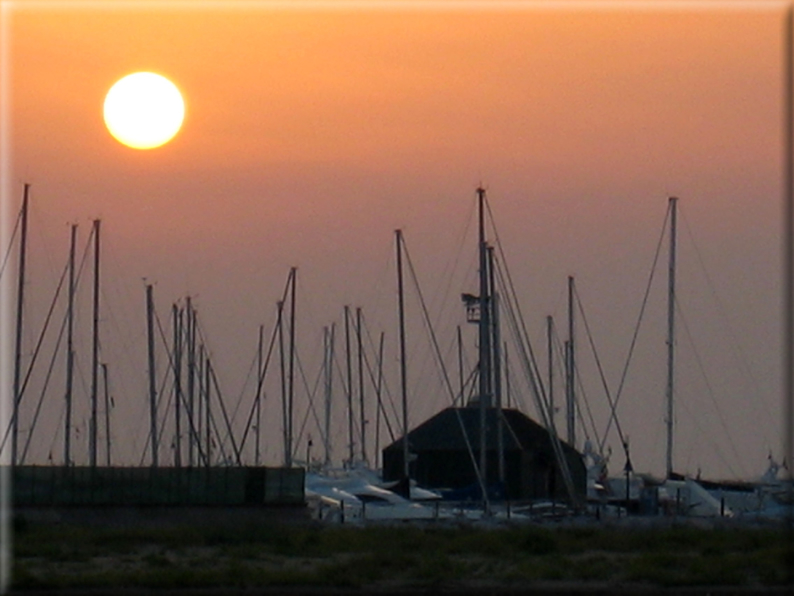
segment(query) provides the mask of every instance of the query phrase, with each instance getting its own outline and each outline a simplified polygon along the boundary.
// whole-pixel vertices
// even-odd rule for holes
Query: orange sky
[[[91,6],[7,3],[8,105],[11,178],[6,181],[6,239],[18,208],[22,182],[32,182],[38,234],[48,248],[33,249],[31,287],[51,288],[66,256],[69,222],[79,222],[84,243],[91,219],[101,216],[108,246],[104,274],[109,299],[116,296],[118,327],[130,328],[130,380],[125,388],[131,419],[144,413],[146,361],[138,343],[143,332],[143,277],[155,282],[164,318],[172,301],[195,294],[215,343],[218,369],[235,400],[256,344],[255,327],[270,324],[289,266],[298,265],[310,316],[303,320],[307,368],[315,372],[321,326],[339,319],[343,304],[361,305],[395,342],[393,281],[383,270],[393,258],[393,229],[403,227],[416,265],[439,309],[447,301],[444,334],[451,335],[463,314],[456,300],[462,281],[434,287],[462,245],[464,260],[473,256],[473,227],[464,235],[477,183],[485,183],[530,325],[540,339],[546,314],[563,317],[562,295],[567,275],[575,274],[615,386],[624,360],[669,196],[678,194],[713,282],[692,295],[690,326],[716,310],[699,300],[716,289],[751,365],[750,379],[725,381],[742,395],[721,395],[728,388],[715,381],[735,442],[752,444],[735,474],[761,474],[768,449],[779,450],[779,436],[741,427],[751,408],[743,401],[752,393],[766,412],[752,414],[756,426],[770,427],[779,406],[781,155],[781,6],[646,9],[634,4],[562,10],[527,3],[523,10],[420,9],[275,10],[264,4],[229,11],[186,2],[183,9],[117,9],[110,3]],[[121,146],[105,131],[100,112],[105,93],[119,77],[140,69],[169,76],[185,94],[187,112],[183,130],[166,147],[142,153]],[[663,283],[658,275],[655,319],[632,397],[622,407],[633,436],[654,435],[654,443],[636,446],[640,468],[657,469],[662,457],[664,330]],[[712,467],[718,474],[731,475],[728,445],[718,457],[692,427],[678,456],[681,468]],[[737,352],[714,335],[726,324],[717,322],[709,331],[697,331],[704,351]],[[444,399],[417,398],[416,423],[446,405]],[[725,434],[705,400],[693,416],[680,416],[700,419],[717,435]],[[590,390],[606,412],[595,376]],[[31,315],[31,326],[40,325],[44,305]],[[717,379],[731,367],[717,357]],[[129,452],[139,454],[144,437]]]

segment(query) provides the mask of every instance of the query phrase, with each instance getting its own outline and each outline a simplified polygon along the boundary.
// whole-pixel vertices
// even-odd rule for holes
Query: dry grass
[[[447,527],[430,523],[423,525],[401,525],[358,527],[299,525],[250,525],[242,528],[205,527],[175,527],[151,529],[108,529],[46,524],[20,524],[15,534],[12,586],[17,589],[111,587],[175,588],[180,587],[263,587],[286,586],[372,588],[395,587],[433,587],[483,583],[507,587],[573,582],[601,585],[783,587],[794,564],[783,528],[733,527],[701,528],[682,526],[663,527],[553,526],[526,525],[495,528]]]

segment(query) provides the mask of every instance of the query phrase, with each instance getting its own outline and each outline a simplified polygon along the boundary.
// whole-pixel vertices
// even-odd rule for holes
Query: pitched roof
[[[409,443],[412,450],[466,450],[466,437],[472,449],[479,450],[480,438],[480,410],[476,407],[454,408],[450,407],[443,410],[409,432]],[[551,448],[549,433],[540,425],[518,410],[510,409],[501,409],[505,424],[503,431],[504,449],[530,451]],[[486,449],[493,450],[498,449],[497,416],[498,409],[490,408],[486,410]],[[402,449],[402,437],[385,449]],[[561,441],[564,449],[572,450],[570,446]]]

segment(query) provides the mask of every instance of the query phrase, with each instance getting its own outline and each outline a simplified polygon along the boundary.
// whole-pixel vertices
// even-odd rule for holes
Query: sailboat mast
[[[149,394],[150,416],[151,452],[151,466],[155,468],[158,467],[158,444],[157,423],[156,400],[157,395],[156,391],[155,368],[154,337],[154,329],[153,320],[154,316],[153,293],[153,286],[149,283],[146,287],[147,315],[148,349],[149,375]]]
[[[287,436],[288,456],[287,467],[292,467],[293,432],[294,404],[294,373],[295,351],[295,316],[296,294],[296,283],[297,267],[292,267],[290,273],[291,284],[290,305],[289,340],[289,383],[288,388],[289,392],[288,397],[288,432]]]
[[[21,400],[20,387],[21,365],[21,353],[25,276],[27,233],[27,226],[30,184],[25,183],[24,188],[23,201],[21,215],[21,228],[17,298],[14,381],[13,388],[14,403],[12,417],[12,449],[11,460],[12,466],[17,466],[19,411],[19,405]]]
[[[506,401],[508,409],[512,407],[511,396],[510,372],[509,363],[509,355],[508,351],[507,342],[504,342],[504,346],[503,350],[504,356],[505,381],[506,389]]]
[[[547,350],[548,372],[548,397],[550,417],[553,421],[554,411],[554,362],[553,341],[554,327],[553,316],[547,314]]]
[[[103,375],[104,395],[106,442],[106,463],[107,467],[111,467],[111,436],[110,413],[110,400],[108,374],[108,367],[106,363],[101,364]]]
[[[459,386],[459,400],[462,407],[464,403],[464,395],[465,387],[464,372],[462,330],[460,324],[457,327],[457,347]]]
[[[485,235],[485,216],[484,211],[485,191],[481,186],[477,189],[478,199],[479,221],[479,283],[480,287],[479,298],[479,398],[480,427],[479,456],[480,474],[483,482],[487,487],[487,456],[486,425],[487,408],[490,407],[490,331],[488,275],[488,253]],[[486,495],[481,496],[486,500]]]
[[[358,370],[359,390],[360,422],[361,430],[361,452],[362,462],[368,462],[366,450],[366,427],[365,404],[364,386],[363,365],[362,323],[362,311],[361,307],[356,307],[356,321]]]
[[[204,408],[205,422],[206,457],[206,466],[209,468],[212,464],[211,456],[212,452],[211,427],[211,373],[211,362],[209,357],[202,344],[200,352],[201,352],[204,364],[203,368],[205,389],[205,404]]]
[[[280,371],[282,414],[282,425],[283,447],[284,466],[289,467],[291,449],[288,439],[288,422],[287,399],[285,362],[283,331],[283,301],[279,300],[277,303],[277,328],[279,347]]]
[[[67,351],[66,374],[66,393],[65,398],[66,404],[64,442],[64,466],[71,466],[71,426],[74,359],[73,336],[74,304],[75,278],[75,259],[77,224],[72,224],[71,229],[71,234],[69,260],[69,288],[67,322]]]
[[[353,406],[352,391],[352,370],[349,323],[349,306],[345,304],[344,309],[345,335],[346,355],[347,381],[347,402],[348,424],[348,466],[352,467],[354,459]]]
[[[263,355],[264,325],[259,325],[257,359],[257,390],[255,398],[256,416],[255,451],[255,457],[254,461],[257,468],[260,464],[260,447],[261,425],[261,398],[263,379]]]
[[[566,396],[567,436],[567,441],[570,446],[575,446],[575,384],[576,380],[575,347],[574,302],[574,280],[573,276],[568,276],[568,328],[567,373]]]
[[[409,469],[408,420],[406,360],[405,339],[404,296],[402,258],[402,230],[395,230],[396,238],[397,260],[398,290],[399,345],[400,349],[400,369],[403,433],[403,474],[406,479],[410,478]]]
[[[500,352],[501,336],[499,322],[499,296],[495,290],[495,273],[494,248],[488,246],[489,282],[492,310],[491,322],[492,370],[493,396],[493,404],[496,417],[498,464],[498,476],[500,483],[504,484],[505,478],[504,439],[504,433],[502,407],[501,376],[501,356]]]
[[[195,319],[192,312],[191,299],[189,295],[186,299],[186,332],[187,354],[187,417],[190,423],[191,433],[189,434],[188,447],[188,466],[193,468],[194,462],[196,437],[195,436],[195,418],[194,414],[195,402]]]
[[[667,404],[667,415],[666,419],[667,433],[666,466],[666,477],[670,478],[673,471],[672,453],[673,449],[674,393],[674,356],[675,306],[675,275],[676,255],[677,197],[669,197],[670,217],[670,237],[669,260],[668,291],[668,323],[667,346],[667,388],[666,392]]]
[[[325,384],[324,440],[324,465],[326,468],[330,467],[331,461],[331,448],[330,437],[331,415],[332,396],[333,364],[334,324],[330,327],[324,327],[324,352],[325,364],[324,368]]]
[[[91,417],[89,433],[90,453],[90,466],[94,468],[97,464],[97,432],[98,428],[97,409],[98,383],[98,342],[99,304],[99,274],[100,252],[100,225],[101,221],[98,219],[93,221],[94,233],[94,273],[93,296],[93,323],[91,389]]]
[[[376,412],[375,439],[375,447],[374,464],[376,469],[380,463],[380,421],[381,413],[383,408],[381,391],[382,387],[383,367],[384,332],[381,332],[379,341],[378,358],[378,370],[376,386],[376,401],[377,405]]]
[[[178,468],[182,466],[181,449],[181,420],[182,416],[181,409],[182,396],[181,357],[182,346],[181,342],[182,328],[182,311],[175,302],[172,306],[173,330],[173,358],[175,421],[174,460],[174,465]]]

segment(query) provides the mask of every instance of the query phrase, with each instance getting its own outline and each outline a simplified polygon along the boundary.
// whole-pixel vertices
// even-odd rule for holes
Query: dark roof
[[[409,443],[412,451],[436,450],[466,450],[466,436],[472,449],[478,452],[480,443],[480,411],[478,407],[454,408],[450,407],[440,412],[409,432]],[[550,448],[550,435],[543,427],[518,410],[510,409],[502,409],[505,425],[503,430],[504,450],[534,451],[542,448]],[[498,409],[490,408],[486,410],[486,449],[495,451],[498,447],[497,416]],[[390,445],[384,450],[402,449],[402,437]],[[563,449],[573,450],[562,440]]]

